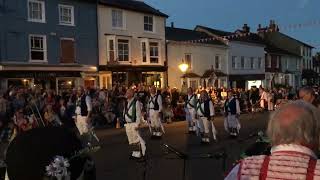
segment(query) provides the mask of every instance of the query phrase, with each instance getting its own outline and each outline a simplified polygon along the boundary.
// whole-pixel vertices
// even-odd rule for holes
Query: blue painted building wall
[[[33,34],[46,35],[47,43],[47,54],[48,64],[59,64],[60,60],[60,38],[73,38],[75,41],[75,50],[77,63],[87,65],[98,65],[97,27],[97,9],[95,1],[89,0],[43,0],[45,3],[45,9],[46,23],[28,22],[28,0],[0,0],[0,63],[20,62],[25,63],[29,63],[29,34]],[[58,6],[59,4],[70,5],[74,6],[74,18],[75,26],[69,26],[59,25],[59,11]]]

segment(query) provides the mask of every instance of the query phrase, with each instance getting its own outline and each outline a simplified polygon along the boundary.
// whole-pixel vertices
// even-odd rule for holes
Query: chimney
[[[279,27],[278,26],[275,22],[275,20],[270,20],[270,23],[268,29],[274,32],[278,32],[279,31]]]
[[[246,24],[244,24],[242,28],[243,30],[243,32],[248,33],[250,32],[250,27]]]
[[[171,22],[171,28],[174,28],[174,22]]]

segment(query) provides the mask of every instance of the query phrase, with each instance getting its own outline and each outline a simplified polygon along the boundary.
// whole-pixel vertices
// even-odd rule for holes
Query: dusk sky
[[[167,14],[170,16],[167,21],[167,26],[171,22],[175,22],[175,27],[186,28],[193,28],[197,25],[203,25],[223,30],[232,31],[238,28],[241,28],[244,23],[248,23],[252,31],[256,31],[258,24],[265,26],[269,24],[270,19],[274,19],[279,24],[281,32],[285,33],[305,42],[309,44],[317,47],[317,51],[320,51],[320,0],[144,0],[149,4]],[[307,26],[299,27],[299,24],[308,24]],[[295,24],[296,28],[292,28]]]

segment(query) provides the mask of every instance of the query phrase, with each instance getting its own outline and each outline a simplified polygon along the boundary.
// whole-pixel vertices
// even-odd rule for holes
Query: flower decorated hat
[[[65,176],[70,176],[70,180],[76,180],[82,173],[86,159],[81,156],[75,156],[76,153],[82,150],[82,145],[79,139],[73,134],[65,129],[56,127],[47,127],[45,128],[39,128],[31,130],[20,135],[14,139],[8,148],[6,156],[7,172],[10,180],[32,180],[55,179],[64,179]]]

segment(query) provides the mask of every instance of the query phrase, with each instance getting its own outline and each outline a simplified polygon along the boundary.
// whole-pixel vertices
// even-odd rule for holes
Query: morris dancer
[[[160,114],[162,111],[162,97],[156,91],[156,87],[154,86],[153,85],[150,89],[150,95],[148,103],[148,114],[151,124],[151,132],[153,137],[158,137],[158,138],[162,137],[162,133],[164,133],[164,129],[160,119]]]
[[[237,137],[241,126],[239,122],[240,110],[239,102],[238,100],[233,93],[234,92],[229,91],[228,94],[228,99],[226,99],[224,107],[225,117],[224,123],[225,129],[229,133],[231,137]]]
[[[78,128],[80,135],[81,135],[85,134],[89,132],[89,123],[92,110],[92,105],[91,98],[88,94],[88,92],[85,92],[83,88],[84,87],[79,87],[78,90],[78,99],[76,105],[76,112],[75,110],[76,117],[75,122],[76,120],[76,127]]]
[[[128,137],[129,145],[131,145],[133,149],[131,156],[132,158],[136,158],[139,159],[144,157],[145,156],[146,148],[145,142],[141,136],[139,130],[142,124],[142,113],[141,108],[142,110],[141,104],[138,100],[134,98],[134,90],[132,89],[128,89],[126,93],[127,100],[126,103],[124,110],[124,118],[126,122],[125,126],[127,137]]]
[[[185,99],[185,105],[186,119],[187,123],[188,121],[189,133],[193,133],[197,130],[195,117],[196,113],[196,109],[197,97],[192,88],[193,87],[189,87],[188,90],[188,94]]]
[[[200,93],[200,98],[197,104],[197,108],[196,112],[198,117],[201,124],[203,124],[204,130],[204,134],[201,134],[202,137],[201,142],[204,143],[210,143],[209,132],[210,134],[210,124],[211,126],[214,140],[216,140],[216,131],[215,127],[213,123],[215,113],[214,110],[213,101],[212,103],[211,97],[210,99],[206,90],[202,90],[201,95]]]

